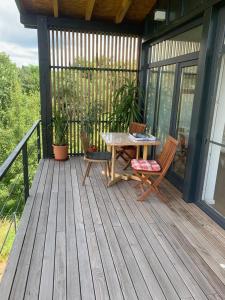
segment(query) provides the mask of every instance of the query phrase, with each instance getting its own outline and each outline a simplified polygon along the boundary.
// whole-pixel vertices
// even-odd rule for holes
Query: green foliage
[[[95,106],[94,105],[90,111],[87,110],[85,106],[83,108],[81,105],[81,113],[80,111],[81,119],[81,131],[82,131],[86,132],[90,140],[93,135],[95,126],[99,121],[101,115],[103,111],[103,108],[101,104],[99,103],[98,102]]]
[[[40,87],[39,84],[39,70],[38,66],[28,65],[30,66],[22,66],[22,67],[19,71],[20,76],[21,78],[21,82],[22,92],[27,95],[31,95],[34,93],[39,92]]]
[[[0,164],[2,164],[18,143],[35,121],[40,118],[39,95],[39,80],[38,67],[32,66],[18,68],[15,64],[11,62],[8,56],[4,53],[0,53],[0,137]],[[24,205],[23,184],[22,157],[20,154],[0,183],[0,245],[6,229],[11,219],[12,213],[16,211],[19,218],[23,210]],[[37,163],[36,137],[34,136],[28,143],[29,170],[30,184],[36,171]],[[14,237],[13,230],[10,234],[5,245],[2,258],[4,259],[8,256]]]
[[[4,240],[9,229],[9,231],[7,239],[5,246],[2,251],[2,252],[0,256],[0,263],[1,263],[8,259],[7,258],[12,246],[15,236],[15,230],[13,224],[10,228],[11,222],[11,220],[4,220],[0,221],[1,230],[0,231],[0,245],[2,245],[2,243]]]
[[[115,98],[113,104],[113,113],[110,118],[111,124],[111,131],[114,131],[119,132],[124,130],[128,130],[130,123],[134,121],[140,121],[141,116],[139,107],[138,102],[138,96],[141,94],[136,84],[136,82],[128,80],[126,80],[126,83],[121,86],[116,92],[115,94]]]
[[[68,130],[68,117],[66,113],[62,110],[58,110],[60,111],[56,111],[55,114],[53,121],[55,130],[55,145],[60,146],[66,145],[67,144]]]

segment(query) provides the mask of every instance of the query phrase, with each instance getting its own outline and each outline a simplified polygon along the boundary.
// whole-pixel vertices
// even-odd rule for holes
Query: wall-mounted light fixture
[[[154,12],[154,21],[157,21],[162,22],[166,21],[166,11],[164,10],[156,9]]]

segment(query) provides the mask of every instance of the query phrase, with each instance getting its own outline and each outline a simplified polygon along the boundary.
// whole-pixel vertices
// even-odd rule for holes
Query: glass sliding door
[[[179,91],[178,96],[178,100],[175,119],[176,119],[175,132],[174,136],[178,139],[179,145],[175,157],[172,168],[173,172],[182,179],[184,179],[188,152],[189,138],[193,106],[193,102],[195,94],[196,79],[197,73],[197,65],[183,65],[181,63],[179,72],[180,82],[180,86],[177,87]],[[187,63],[192,64],[192,62]]]
[[[148,84],[146,107],[146,122],[151,133],[157,136],[161,140],[161,145],[157,149],[157,153],[161,151],[164,144],[168,136],[170,128],[171,115],[173,99],[174,86],[176,65],[175,64],[149,69]]]
[[[160,74],[159,95],[158,106],[157,121],[156,136],[160,139],[161,143],[161,144],[157,149],[157,153],[161,151],[164,144],[169,134],[170,129],[171,115],[173,99],[174,88],[175,76],[176,65],[174,63],[173,65],[169,65],[161,67],[160,70]]]
[[[158,90],[159,69],[160,68],[153,68],[148,71],[147,89],[147,93],[146,97],[147,97],[145,113],[146,115],[146,122],[149,129],[152,134],[154,131],[154,123],[155,109],[156,101]]]
[[[216,101],[214,112],[213,124],[211,132],[206,172],[203,194],[203,200],[209,205],[215,209],[223,216],[225,216],[225,53],[221,62],[221,66],[220,73],[217,90]]]

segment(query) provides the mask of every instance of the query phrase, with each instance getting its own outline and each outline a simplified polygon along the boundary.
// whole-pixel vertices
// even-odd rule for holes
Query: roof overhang
[[[94,32],[104,32],[129,34],[142,35],[144,30],[144,21],[146,17],[152,10],[158,0],[75,0],[15,0],[21,15],[21,22],[25,27],[32,28],[37,28],[37,19],[39,15],[47,17],[48,28],[76,30]]]

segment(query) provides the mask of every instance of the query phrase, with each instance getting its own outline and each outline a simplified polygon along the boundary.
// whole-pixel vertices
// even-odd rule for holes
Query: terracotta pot
[[[59,146],[57,145],[53,145],[53,151],[55,159],[55,160],[64,161],[62,160],[67,160],[68,158],[68,145]]]

